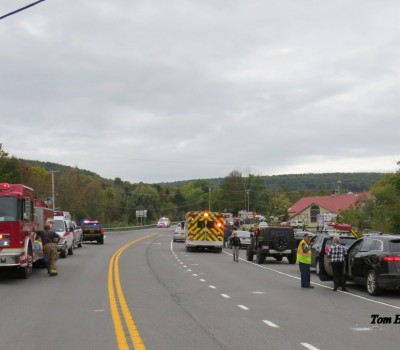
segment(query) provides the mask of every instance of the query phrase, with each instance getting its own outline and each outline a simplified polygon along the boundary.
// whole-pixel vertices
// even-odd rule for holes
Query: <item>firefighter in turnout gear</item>
[[[50,230],[50,225],[47,224],[44,226],[45,230],[38,233],[42,238],[43,247],[44,253],[44,257],[46,264],[48,272],[50,276],[54,276],[58,275],[56,263],[58,259],[58,254],[57,247],[56,243],[60,237],[56,232]]]

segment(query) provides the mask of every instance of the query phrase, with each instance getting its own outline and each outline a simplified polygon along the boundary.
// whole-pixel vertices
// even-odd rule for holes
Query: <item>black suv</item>
[[[321,281],[333,280],[333,275],[331,263],[330,259],[327,254],[328,254],[331,244],[332,246],[334,234],[329,234],[321,233],[313,237],[310,243],[311,247],[311,267],[314,267],[316,269],[316,273]],[[356,241],[356,237],[349,235],[339,235],[339,243],[347,248]]]
[[[100,244],[104,244],[104,230],[101,223],[98,221],[84,220],[81,225],[83,233],[83,241],[97,241],[99,245]]]
[[[400,235],[381,235],[362,237],[353,243],[348,249],[345,264],[345,274],[348,279],[352,279],[355,282],[366,286],[367,292],[371,295],[377,295],[381,293],[383,289],[400,289]]]
[[[257,263],[262,264],[265,260],[266,257],[270,256],[274,258],[278,261],[281,261],[283,257],[287,258],[290,264],[295,264],[296,262],[297,247],[293,228],[289,227],[268,227],[257,230],[256,233],[252,236],[251,243],[247,248],[246,253],[247,261],[252,261],[255,254],[257,257]]]

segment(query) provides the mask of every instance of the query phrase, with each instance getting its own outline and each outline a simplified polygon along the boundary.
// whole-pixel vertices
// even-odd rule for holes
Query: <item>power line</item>
[[[5,15],[1,16],[0,15],[0,20],[12,15],[13,15],[19,12],[23,11],[44,1],[46,0],[39,0],[35,2],[21,8],[11,12]]]

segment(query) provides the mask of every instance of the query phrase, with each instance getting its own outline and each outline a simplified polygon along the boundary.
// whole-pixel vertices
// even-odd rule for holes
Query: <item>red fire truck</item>
[[[33,251],[34,245],[35,231],[37,227],[37,219],[35,219],[34,202],[34,193],[33,189],[21,184],[0,183],[0,270],[14,269],[19,277],[26,279],[31,275],[33,263],[36,256]]]

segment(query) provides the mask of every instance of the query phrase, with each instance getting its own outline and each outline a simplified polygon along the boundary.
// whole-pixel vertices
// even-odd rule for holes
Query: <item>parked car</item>
[[[269,227],[269,224],[267,222],[263,221],[259,222],[259,223],[257,227],[259,228],[262,228]]]
[[[83,240],[84,241],[97,241],[98,244],[104,244],[104,229],[99,221],[95,220],[85,220],[82,222]]]
[[[248,246],[251,245],[251,236],[252,232],[248,231],[239,230],[237,231],[233,231],[237,233],[237,237],[240,238],[241,243],[241,247],[247,249]]]
[[[171,224],[169,218],[163,217],[161,218],[160,218],[157,224],[157,227],[160,228],[169,228]]]
[[[290,264],[295,264],[297,259],[296,254],[296,250],[297,248],[293,228],[289,227],[271,226],[273,227],[268,227],[257,230],[250,244],[247,248],[246,253],[247,261],[252,261],[255,254],[257,257],[257,263],[262,264],[265,260],[266,257],[272,257],[281,262],[283,257],[287,258]]]
[[[333,276],[332,268],[330,259],[328,256],[329,249],[332,244],[332,240],[335,234],[328,234],[322,233],[316,235],[312,239],[310,243],[311,247],[311,267],[315,268],[316,273],[319,277],[321,281],[331,280]],[[347,248],[351,246],[356,240],[355,236],[347,235],[335,235],[339,237],[339,243]]]
[[[73,229],[74,238],[74,242],[77,248],[78,247],[82,247],[83,237],[83,231],[81,227],[77,225],[75,221],[71,221],[71,225]]]
[[[348,249],[345,264],[345,274],[347,278],[359,284],[365,285],[368,293],[371,295],[379,295],[385,289],[400,289],[400,235],[388,235],[384,235],[370,236],[362,237],[355,241]]]
[[[181,226],[177,226],[174,231],[173,234],[173,242],[185,242],[185,235],[184,230]]]
[[[305,234],[308,234],[312,239],[315,235],[314,233],[306,231],[298,230],[295,229],[294,232],[294,234],[297,246],[298,246],[301,241],[302,240],[303,240]],[[311,241],[310,242],[311,244]]]
[[[296,228],[300,228],[304,225],[303,221],[299,220],[295,221],[289,222],[289,225],[292,227]]]
[[[71,221],[61,216],[54,216],[54,231],[61,237],[57,243],[57,249],[61,258],[65,258],[69,255],[73,255],[73,251],[75,248],[74,231],[71,225]]]

